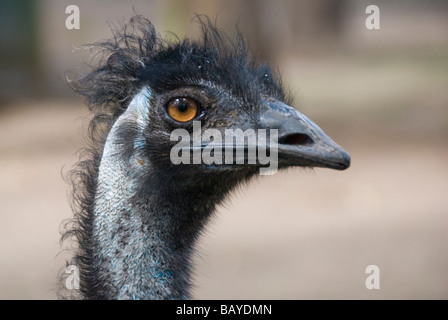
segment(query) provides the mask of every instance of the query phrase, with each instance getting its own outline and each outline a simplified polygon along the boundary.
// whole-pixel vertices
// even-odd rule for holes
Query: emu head
[[[269,148],[275,146],[278,157],[278,169],[294,166],[309,167],[324,167],[342,170],[350,165],[350,156],[333,141],[313,122],[295,109],[285,91],[277,74],[265,63],[259,63],[252,59],[242,37],[238,34],[232,37],[223,34],[205,18],[199,18],[203,33],[202,39],[197,41],[185,40],[169,43],[158,38],[151,23],[142,17],[134,17],[121,35],[117,34],[114,40],[96,45],[109,54],[106,61],[97,68],[78,80],[75,89],[87,97],[92,110],[106,110],[112,117],[113,153],[125,159],[131,159],[130,165],[135,167],[138,183],[144,190],[146,185],[164,187],[168,190],[195,190],[187,188],[199,187],[223,195],[235,185],[260,172],[260,168],[270,166],[258,160],[259,149],[256,153],[256,160],[248,161],[250,144],[249,137],[243,137],[244,146],[226,139],[226,130],[233,129],[243,132],[266,130],[264,138],[269,154]],[[183,144],[181,150],[173,151],[180,141],[171,134],[177,130],[188,133],[192,139]],[[195,161],[193,157],[207,150],[210,154],[210,145],[214,146],[212,153],[215,160],[219,157],[220,161]],[[199,144],[194,145],[194,130],[199,128],[199,135],[211,129],[214,134],[202,138]],[[178,151],[190,161],[179,163],[173,160],[172,155],[179,155]],[[236,161],[237,148],[243,148],[243,163]],[[230,162],[225,156],[229,149],[234,151]],[[111,151],[106,142],[104,153]],[[256,144],[263,140],[257,137]]]

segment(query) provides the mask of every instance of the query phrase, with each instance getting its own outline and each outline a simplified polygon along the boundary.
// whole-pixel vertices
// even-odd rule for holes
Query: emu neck
[[[94,236],[97,247],[95,261],[103,299],[189,299],[188,289],[191,247],[194,243],[188,243],[184,246],[176,241],[175,232],[163,218],[171,213],[159,208],[142,208],[140,201],[135,200],[136,192],[136,185],[132,180],[126,178],[133,175],[123,163],[115,163],[115,167],[107,166],[108,170],[101,171],[95,208]],[[149,197],[150,202],[157,202],[153,197]]]
[[[191,216],[188,207],[183,210],[164,205],[163,190],[142,184],[140,177],[151,171],[150,163],[143,163],[139,156],[142,140],[139,136],[139,126],[144,126],[147,99],[139,98],[140,93],[136,97],[127,110],[115,123],[108,136],[104,149],[99,172],[93,216],[92,242],[94,247],[93,268],[97,279],[91,279],[92,297],[103,299],[189,299],[190,258],[196,235],[200,230],[191,233],[189,228],[178,221],[173,221],[172,217]],[[137,128],[135,142],[136,149],[130,158],[123,156],[123,147],[120,143],[120,128],[131,123]],[[157,182],[149,185],[156,186],[161,183]]]

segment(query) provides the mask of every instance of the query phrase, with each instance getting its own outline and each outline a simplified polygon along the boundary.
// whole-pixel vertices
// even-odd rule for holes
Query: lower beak
[[[344,170],[348,168],[351,160],[349,154],[320,129],[313,121],[290,106],[283,103],[277,100],[264,100],[261,109],[259,121],[260,127],[264,129],[278,129],[278,158],[280,166],[322,167],[340,170]]]

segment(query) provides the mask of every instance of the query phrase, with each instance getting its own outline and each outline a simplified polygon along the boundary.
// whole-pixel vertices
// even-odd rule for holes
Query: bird
[[[311,120],[294,108],[292,99],[282,82],[280,73],[256,56],[239,30],[227,34],[206,16],[196,16],[202,34],[196,39],[163,39],[149,20],[141,15],[134,15],[123,27],[114,29],[112,38],[88,46],[101,56],[98,62],[69,79],[69,85],[83,97],[92,115],[88,128],[88,145],[81,151],[79,160],[68,174],[72,187],[73,218],[64,222],[61,241],[71,240],[76,243],[74,257],[69,263],[79,268],[79,299],[191,300],[193,259],[195,244],[215,212],[217,206],[223,203],[231,192],[256,177],[266,165],[259,162],[229,163],[172,163],[173,148],[179,142],[172,139],[172,131],[177,130],[192,133],[194,124],[199,124],[201,132],[212,130],[223,134],[228,130],[268,130],[276,140],[278,170],[294,167],[318,167],[343,170],[350,166],[350,155]],[[183,151],[203,151],[208,145],[200,144],[195,148],[185,144]],[[220,145],[236,152],[238,145],[225,141]]]

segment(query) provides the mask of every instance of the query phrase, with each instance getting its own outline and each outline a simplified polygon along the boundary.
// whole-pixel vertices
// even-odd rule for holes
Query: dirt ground
[[[220,208],[198,245],[196,260],[194,299],[448,299],[448,196],[448,147],[441,139],[398,141],[387,135],[355,134],[351,131],[329,129],[328,133],[352,155],[352,166],[348,171],[340,172],[323,169],[309,170],[294,169],[258,179],[235,193],[225,207]],[[82,115],[81,108],[65,107],[60,103],[41,102],[26,108],[19,105],[0,114],[0,299],[55,299],[56,277],[65,262],[59,243],[59,227],[62,220],[71,216],[68,200],[68,187],[61,175],[73,162],[76,143],[73,139],[82,120],[73,121]],[[377,265],[380,271],[380,289],[368,290],[365,285],[367,265]]]

